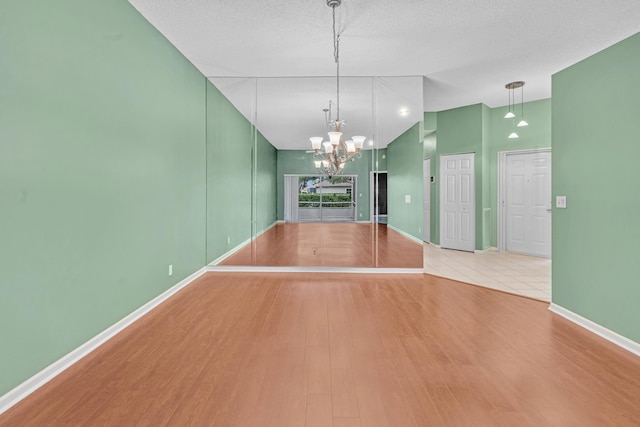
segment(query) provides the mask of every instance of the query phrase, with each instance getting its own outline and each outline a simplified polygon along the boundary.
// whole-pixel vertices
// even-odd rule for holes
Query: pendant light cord
[[[514,115],[516,113],[515,108],[516,108],[515,104],[516,100],[515,102],[516,97],[515,92],[515,88],[513,89],[511,89],[512,99],[512,107]],[[514,119],[515,121],[515,118]]]

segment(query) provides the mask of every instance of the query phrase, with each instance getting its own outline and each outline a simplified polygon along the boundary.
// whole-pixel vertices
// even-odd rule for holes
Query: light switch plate
[[[566,196],[556,196],[556,208],[566,208]]]
[[[411,195],[405,195],[405,203],[411,203]]]

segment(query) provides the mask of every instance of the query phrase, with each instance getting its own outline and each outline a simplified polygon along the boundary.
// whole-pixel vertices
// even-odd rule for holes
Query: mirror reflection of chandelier
[[[332,8],[334,58],[336,65],[336,117],[334,120],[331,115],[331,101],[328,109],[324,109],[328,126],[333,130],[328,133],[329,141],[324,141],[324,137],[311,137],[310,140],[314,154],[314,161],[316,169],[330,177],[341,173],[346,163],[355,159],[361,157],[361,152],[366,136],[353,136],[351,140],[342,140],[342,129],[346,122],[340,119],[340,83],[339,60],[339,40],[340,36],[336,31],[335,8],[341,5],[341,0],[327,0],[327,5]]]

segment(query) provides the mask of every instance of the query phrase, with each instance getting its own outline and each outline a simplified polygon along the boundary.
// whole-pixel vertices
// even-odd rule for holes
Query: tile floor
[[[431,274],[525,296],[545,301],[551,301],[551,259],[510,253],[491,250],[480,253],[474,253],[440,248],[433,245],[425,244],[424,258],[425,272]]]

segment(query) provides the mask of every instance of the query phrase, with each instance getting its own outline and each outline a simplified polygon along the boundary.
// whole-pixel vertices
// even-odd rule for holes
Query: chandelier
[[[311,137],[310,140],[314,154],[314,162],[316,169],[330,177],[340,174],[348,161],[352,161],[361,156],[361,152],[366,136],[353,136],[351,140],[344,141],[342,137],[342,131],[345,121],[340,119],[340,79],[339,56],[339,42],[340,36],[336,31],[335,8],[341,5],[342,0],[326,0],[327,5],[332,8],[334,60],[336,64],[336,116],[333,120],[331,107],[333,103],[330,101],[328,109],[324,109],[326,123],[331,130],[328,134],[330,140],[325,142],[323,137]]]

